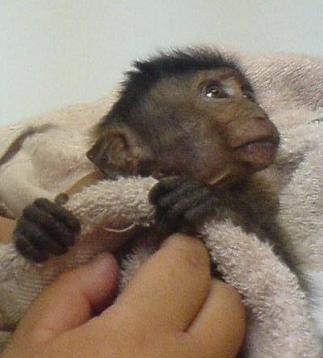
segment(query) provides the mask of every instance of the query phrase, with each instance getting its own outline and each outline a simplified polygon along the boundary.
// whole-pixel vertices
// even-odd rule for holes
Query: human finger
[[[245,309],[242,303],[241,298],[237,291],[230,286],[218,280],[214,280],[211,285],[210,291],[206,301],[192,324],[188,330],[189,338],[194,338],[203,349],[210,351],[214,356],[229,357],[235,357],[241,346],[244,337],[246,326],[246,322]]]
[[[202,242],[198,240],[178,233],[167,239],[162,246],[138,271],[129,285],[111,308],[118,311],[118,317],[134,323],[138,321],[149,329],[153,321],[154,329],[167,330],[182,330],[186,328],[196,315],[207,296],[211,278],[209,256]]]

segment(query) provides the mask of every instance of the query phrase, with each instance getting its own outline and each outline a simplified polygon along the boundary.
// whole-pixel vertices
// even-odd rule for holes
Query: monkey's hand
[[[224,206],[224,195],[221,191],[215,190],[209,186],[192,178],[172,176],[161,179],[151,190],[149,194],[149,200],[156,208],[156,218],[158,227],[165,232],[169,233],[175,231],[190,232],[194,232],[198,226],[211,217],[217,214]]]
[[[50,255],[61,255],[65,253],[69,247],[73,245],[76,237],[80,230],[80,224],[77,218],[70,212],[61,206],[46,199],[45,198],[36,199],[34,203],[24,209],[22,215],[18,220],[13,235],[13,237],[17,251],[26,258],[35,262],[41,262],[47,260]]]

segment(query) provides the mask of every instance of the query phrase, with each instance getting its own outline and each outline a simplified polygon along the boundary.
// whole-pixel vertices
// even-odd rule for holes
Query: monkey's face
[[[278,131],[266,114],[256,102],[249,85],[239,72],[230,68],[220,68],[213,70],[197,71],[163,79],[158,82],[140,100],[126,118],[114,120],[112,127],[107,126],[100,134],[100,138],[87,155],[107,175],[118,173],[122,175],[144,174],[187,175],[210,184],[223,184],[243,178],[270,165],[274,160],[279,141]]]
[[[277,130],[266,114],[256,102],[249,85],[239,73],[229,68],[222,68],[217,70],[207,71],[201,71],[194,74],[176,77],[161,81],[150,93],[146,107],[151,109],[147,119],[147,127],[144,131],[149,142],[162,168],[169,172],[182,173],[190,175],[209,183],[226,182],[244,177],[267,167],[273,163],[279,142],[279,135]],[[151,140],[154,136],[159,138]]]

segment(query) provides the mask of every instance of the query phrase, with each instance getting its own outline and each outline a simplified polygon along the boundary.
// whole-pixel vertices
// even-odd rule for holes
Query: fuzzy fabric
[[[323,61],[305,56],[262,56],[240,55],[242,64],[247,70],[256,90],[260,102],[284,134],[279,156],[271,174],[277,177],[281,191],[280,223],[289,233],[288,247],[296,258],[300,270],[313,280],[313,289],[319,293],[323,286],[314,284],[323,281],[322,182],[322,143],[323,133],[320,113],[313,111],[323,104]],[[250,320],[246,351],[246,357],[322,357],[322,352],[316,329],[312,321],[307,298],[301,289],[295,276],[273,253],[269,245],[260,241],[252,235],[247,235],[224,216],[221,220],[212,220],[203,227],[203,236],[212,256],[219,266],[227,281],[237,288],[243,296],[250,313]],[[85,262],[103,250],[114,250],[130,238],[134,225],[148,225],[153,221],[154,211],[147,199],[147,193],[156,180],[150,178],[129,178],[112,182],[103,180],[72,196],[66,206],[82,221],[82,234],[77,244],[64,256],[52,259],[44,265],[35,265],[28,263],[16,253],[12,244],[2,246],[0,252],[0,312],[2,316],[2,328],[8,332],[13,329],[32,301],[43,288],[62,272]],[[23,208],[38,197],[54,198],[57,194],[66,190],[81,178],[94,170],[92,164],[86,160],[85,153],[90,144],[90,128],[108,109],[109,100],[104,99],[94,104],[74,107],[13,126],[1,129],[0,157],[0,198],[3,214],[14,217],[19,216]],[[127,282],[135,270],[150,255],[150,248],[140,245],[124,263],[123,285]],[[315,299],[313,311],[321,326],[323,320],[318,317],[322,312],[323,303]],[[115,229],[126,232],[114,234]]]

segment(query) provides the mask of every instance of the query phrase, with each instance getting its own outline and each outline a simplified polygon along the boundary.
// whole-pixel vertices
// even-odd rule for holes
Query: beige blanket
[[[284,140],[275,170],[282,179],[280,222],[292,233],[292,242],[287,243],[298,258],[300,268],[319,282],[323,272],[322,191],[322,142],[323,134],[321,122],[309,123],[322,116],[316,111],[323,103],[323,61],[303,56],[254,57],[245,55],[240,57],[255,86],[260,101],[284,134]],[[213,257],[219,265],[226,279],[241,292],[250,311],[250,320],[247,347],[248,357],[321,357],[320,346],[315,327],[310,316],[308,302],[295,277],[278,259],[267,244],[262,243],[251,235],[247,235],[227,219],[207,223],[203,229],[205,241]],[[8,215],[18,216],[23,208],[38,196],[52,198],[58,193],[64,191],[76,181],[93,170],[92,164],[86,160],[85,153],[90,144],[89,129],[107,111],[109,100],[104,99],[94,104],[78,106],[54,113],[1,130],[0,154],[3,159],[0,168],[0,198],[3,209]],[[62,271],[86,261],[102,250],[114,249],[127,239],[126,235],[112,234],[108,228],[128,228],[134,224],[149,225],[153,217],[153,209],[147,201],[147,194],[155,179],[130,178],[115,182],[103,181],[71,197],[68,206],[82,221],[82,236],[77,245],[65,256],[53,259],[43,266],[29,264],[17,255],[12,245],[2,246],[0,253],[0,310],[5,329],[10,330],[15,325],[30,303],[38,293]],[[148,247],[139,247],[124,264],[124,283],[149,253]],[[317,310],[315,318],[321,314]]]

